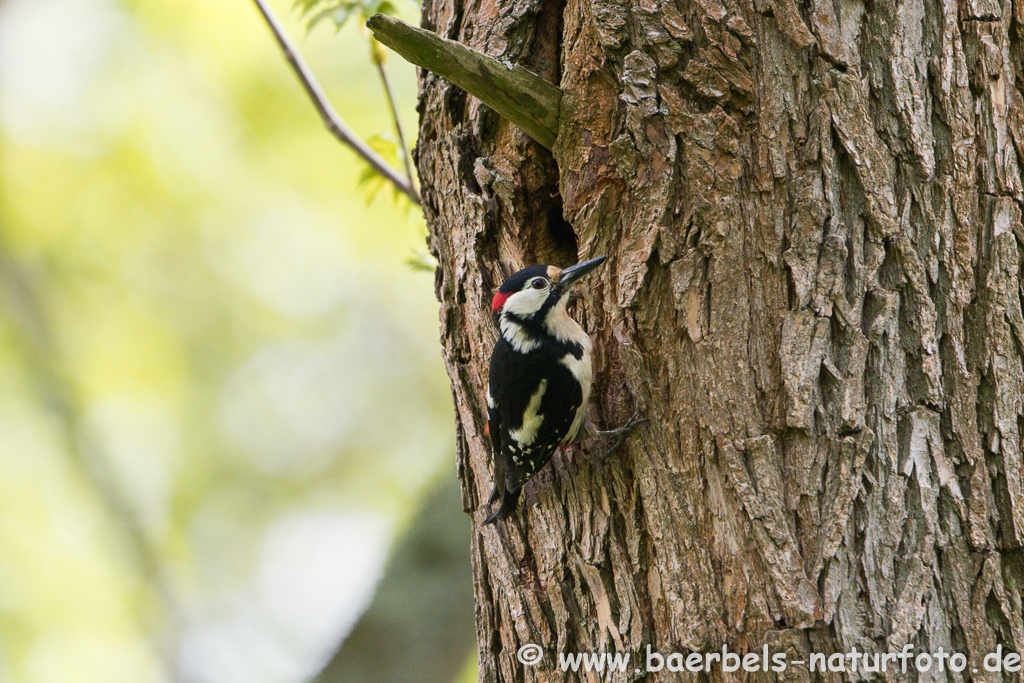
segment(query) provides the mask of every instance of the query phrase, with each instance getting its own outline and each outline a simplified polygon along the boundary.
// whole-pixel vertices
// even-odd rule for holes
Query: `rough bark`
[[[807,0],[566,0],[495,0],[479,3],[428,0],[423,26],[508,63],[520,64],[563,88],[559,136],[552,154],[439,77],[421,71],[421,127],[418,158],[432,249],[437,253],[442,342],[458,416],[458,467],[465,509],[475,518],[472,545],[481,682],[582,679],[556,670],[556,653],[604,650],[676,652],[768,648],[802,660],[807,652],[893,651],[909,643],[923,652],[963,652],[970,663],[964,674],[884,674],[883,680],[1002,680],[982,670],[982,657],[997,648],[1024,650],[1024,470],[1024,318],[1021,311],[1024,12],[1023,0]],[[498,527],[479,528],[491,479],[482,394],[494,331],[486,304],[502,277],[530,262],[564,265],[600,254],[610,257],[577,313],[597,343],[597,384],[590,417],[609,427],[622,422],[638,407],[654,420],[617,456],[598,463],[599,446],[574,447],[528,484],[522,512]],[[818,680],[826,678],[792,666],[785,674],[652,674],[648,679]],[[540,643],[546,654],[540,667],[524,668],[515,657],[523,643]],[[633,668],[602,680],[635,680]],[[870,674],[833,675],[832,681],[868,678]]]

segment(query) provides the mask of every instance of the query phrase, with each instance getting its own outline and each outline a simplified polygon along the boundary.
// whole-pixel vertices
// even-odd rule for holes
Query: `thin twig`
[[[379,74],[392,116],[394,126],[397,134],[398,142],[405,171],[410,184],[415,188],[415,182],[411,167],[409,152],[405,140],[396,104],[385,69],[383,61],[379,59],[374,59]],[[376,39],[371,36],[370,40],[376,42]]]
[[[298,51],[271,10],[264,0],[253,0],[274,36],[282,52],[309,96],[327,128],[339,141],[348,146],[415,203],[420,205],[420,199],[418,193],[411,183],[387,163],[383,158],[356,135],[344,122],[333,108],[315,77],[300,56]]]

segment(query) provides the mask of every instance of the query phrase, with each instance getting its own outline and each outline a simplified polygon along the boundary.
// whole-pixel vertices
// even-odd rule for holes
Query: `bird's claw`
[[[639,409],[622,427],[612,430],[595,432],[595,436],[613,436],[617,437],[615,443],[598,458],[603,460],[616,451],[623,445],[626,439],[633,430],[639,425],[651,421],[647,418],[637,419],[640,414]]]
[[[619,430],[624,430],[628,431],[631,430],[640,424],[645,423],[651,420],[648,418],[637,419],[641,411],[637,410],[633,415],[626,424]]]

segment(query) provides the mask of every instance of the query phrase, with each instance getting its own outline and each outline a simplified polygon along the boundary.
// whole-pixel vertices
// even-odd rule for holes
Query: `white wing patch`
[[[593,374],[592,361],[590,352],[592,347],[588,336],[587,343],[583,345],[583,352],[581,358],[577,359],[573,354],[567,353],[559,362],[570,370],[579,382],[582,390],[582,401],[576,412],[573,422],[561,443],[565,444],[573,442],[576,438],[584,422],[591,389]]]
[[[510,436],[516,441],[524,445],[529,445],[533,443],[544,420],[544,416],[538,413],[542,399],[547,387],[547,379],[542,379],[536,391],[531,397],[523,418],[522,426],[517,430],[510,431]]]
[[[494,401],[489,385],[488,387],[486,397],[486,401],[488,408],[493,409],[496,407],[495,401]]]

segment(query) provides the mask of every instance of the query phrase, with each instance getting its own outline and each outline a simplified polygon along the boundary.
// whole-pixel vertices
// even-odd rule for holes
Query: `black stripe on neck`
[[[523,317],[511,312],[507,312],[503,314],[510,322],[515,324],[527,332],[532,337],[538,337],[549,336],[543,323],[542,318],[539,322],[536,313],[528,317]]]
[[[510,312],[502,314],[507,318],[509,323],[516,325],[526,333],[531,340],[544,340],[548,344],[562,351],[570,353],[577,359],[581,359],[583,355],[583,346],[577,342],[560,340],[553,336],[544,325],[544,317],[539,317],[539,313],[550,307],[546,305],[540,311],[526,318]]]

